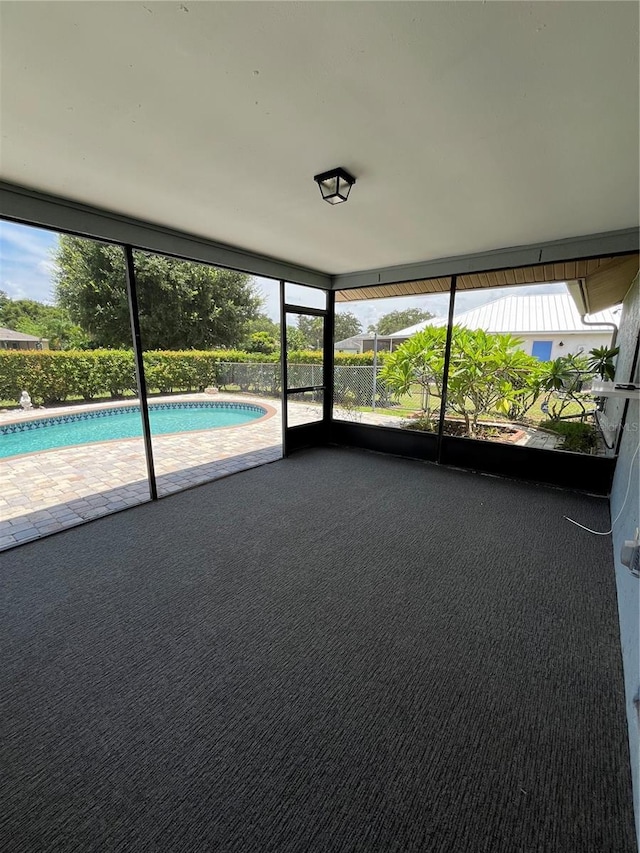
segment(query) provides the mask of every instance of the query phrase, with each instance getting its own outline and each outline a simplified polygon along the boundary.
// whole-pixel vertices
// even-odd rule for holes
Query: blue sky
[[[49,303],[53,302],[53,275],[52,252],[57,244],[57,237],[55,233],[0,220],[0,289],[6,292],[13,299],[27,298]]]
[[[0,287],[13,299],[28,298],[52,304],[54,288],[52,254],[57,244],[57,233],[0,220]],[[448,309],[448,294],[415,297],[404,297],[337,304],[337,311],[350,311],[358,317],[365,331],[383,315],[391,311],[414,307],[430,311],[439,316],[445,316]],[[456,300],[456,314],[506,295],[537,293],[565,292],[565,284],[547,285],[460,292]],[[264,312],[277,321],[279,310],[279,288],[277,282],[262,278],[255,278],[256,287],[264,299]],[[288,301],[302,304],[309,289],[293,285],[287,293]]]

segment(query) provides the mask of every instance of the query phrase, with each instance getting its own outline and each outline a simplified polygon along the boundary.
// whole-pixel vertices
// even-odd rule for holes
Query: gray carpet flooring
[[[258,853],[578,853],[635,851],[611,544],[562,521],[565,513],[602,530],[608,525],[608,505],[602,500],[357,451],[313,450],[2,554],[1,689],[0,849],[8,851],[92,851]]]

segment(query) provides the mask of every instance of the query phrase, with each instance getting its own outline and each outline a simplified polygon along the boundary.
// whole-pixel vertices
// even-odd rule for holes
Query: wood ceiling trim
[[[622,301],[638,272],[639,255],[613,259],[592,272],[586,276],[583,289],[585,296],[587,309],[590,314],[603,310]]]
[[[376,285],[369,287],[336,291],[336,302],[348,302],[379,298],[384,298],[448,292],[450,288],[450,278],[441,278],[408,282],[401,282],[393,284]]]
[[[615,274],[617,282],[619,278],[618,266],[624,268],[623,277],[635,262],[637,270],[638,254],[631,254],[618,257],[610,256],[504,269],[459,275],[457,279],[457,289],[462,290],[485,289],[495,287],[516,286],[570,281],[580,278],[587,278],[598,271],[602,271],[602,275],[592,287],[601,291],[610,275]],[[336,302],[347,302],[396,296],[407,296],[434,293],[445,293],[449,291],[451,278],[443,277],[356,288],[336,291]],[[617,289],[623,286],[617,283]]]

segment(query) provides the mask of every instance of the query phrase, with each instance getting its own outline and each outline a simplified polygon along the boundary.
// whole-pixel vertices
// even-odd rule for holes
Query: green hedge
[[[0,399],[18,401],[22,390],[27,390],[34,403],[50,404],[63,401],[70,397],[79,396],[87,400],[108,394],[117,396],[136,388],[133,353],[124,351],[29,351],[0,351]]]
[[[365,366],[373,364],[373,352],[368,352],[360,354],[334,353],[335,365],[352,366]],[[288,362],[300,364],[319,363],[322,361],[322,353],[317,351],[304,351],[300,352],[288,352]],[[381,365],[388,353],[384,352],[378,352],[378,361]],[[279,360],[279,354],[275,354],[274,360]],[[268,360],[264,356],[262,360]]]
[[[27,390],[35,404],[55,404],[77,396],[87,400],[110,395],[115,398],[136,390],[135,367],[132,351],[119,350],[65,351],[0,350],[0,399],[18,401],[22,391]],[[218,383],[218,362],[245,363],[270,363],[279,361],[279,354],[267,355],[236,350],[217,350],[213,351],[151,351],[144,354],[145,373],[148,392],[197,391]],[[320,363],[322,359],[321,352],[289,352],[289,363],[307,364]],[[360,355],[335,354],[336,364],[353,365],[372,364],[372,353]]]

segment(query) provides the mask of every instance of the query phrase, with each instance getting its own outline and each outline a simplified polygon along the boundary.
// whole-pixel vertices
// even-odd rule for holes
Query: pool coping
[[[277,414],[277,410],[269,404],[248,402],[246,398],[220,399],[211,399],[211,395],[206,395],[207,399],[193,400],[193,394],[186,399],[186,394],[166,397],[151,398],[147,400],[148,405],[174,403],[209,403],[222,405],[233,404],[251,405],[265,410],[265,414],[246,422],[247,423],[193,430],[184,430],[170,433],[152,434],[152,440],[156,438],[190,434],[195,435],[215,431],[215,432],[239,428],[249,425],[256,425],[265,421]],[[39,412],[35,417],[4,420],[0,412],[0,426],[27,423],[54,417],[63,417],[70,414],[82,414],[98,409],[102,410],[141,405],[139,398],[131,398],[131,402],[111,401],[96,404],[84,403],[71,407],[60,407]],[[88,445],[110,444],[114,442],[131,442],[143,440],[142,431],[140,435],[126,438],[114,438],[91,442],[83,442],[9,455],[0,459],[18,459]]]

